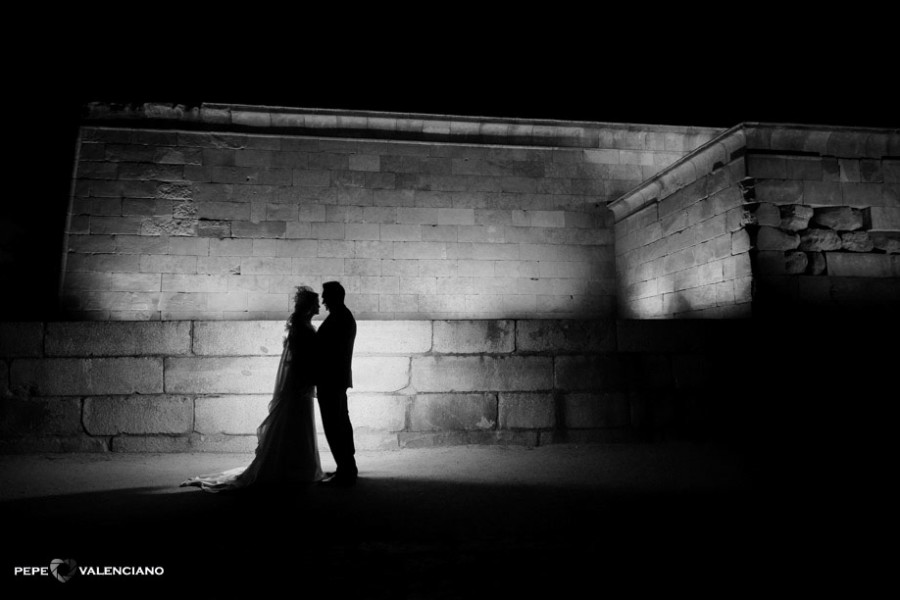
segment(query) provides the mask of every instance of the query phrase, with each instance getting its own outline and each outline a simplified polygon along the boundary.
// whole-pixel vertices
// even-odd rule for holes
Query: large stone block
[[[658,353],[687,352],[715,352],[731,346],[735,340],[750,338],[753,334],[753,325],[747,321],[737,320],[720,321],[666,320],[619,320],[617,335],[619,352]],[[738,274],[736,278],[749,283],[749,272],[744,275]],[[736,297],[744,298],[743,294],[739,294],[736,284]]]
[[[815,209],[811,222],[820,226],[835,230],[844,231],[852,231],[862,228],[864,223],[863,213],[859,210],[848,207],[827,207]]]
[[[354,428],[354,445],[357,450],[372,451],[399,450],[398,436],[397,433],[381,430],[370,430],[366,428]],[[323,445],[318,446],[321,449]]]
[[[195,399],[193,431],[205,435],[216,435],[220,434],[235,435],[255,435],[259,426],[268,414],[268,405],[271,400],[272,395],[252,395],[203,396]]]
[[[364,356],[354,358],[352,364],[353,373],[354,391],[363,392],[393,392],[401,390],[407,387],[410,381],[410,359],[406,357],[393,357]]]
[[[804,185],[805,182],[800,180],[766,180],[757,182],[753,189],[756,201],[778,204],[797,204],[804,203],[804,196],[805,192]],[[839,185],[836,185],[838,192],[840,191]],[[835,204],[840,205],[840,200]]]
[[[864,211],[865,228],[870,231],[900,231],[900,207],[896,208],[886,207],[871,207]]]
[[[500,429],[548,429],[556,426],[556,402],[552,393],[501,393],[499,397],[499,404],[498,411]]]
[[[623,371],[624,365],[617,355],[610,354],[592,356],[587,355],[567,356],[560,356],[555,359],[555,370],[554,387],[559,390],[592,390],[615,391],[622,389],[624,384]]]
[[[760,250],[792,250],[797,248],[800,243],[800,238],[795,234],[772,227],[760,227],[756,236],[756,247]]]
[[[85,399],[84,410],[84,427],[90,435],[147,434],[177,435],[191,433],[193,423],[194,403],[192,398],[165,396],[114,396],[110,397],[92,397]]]
[[[405,429],[407,407],[410,397],[398,395],[365,393],[350,393],[348,400],[350,417],[354,428],[365,428],[375,430],[399,431]]]
[[[828,251],[841,249],[841,239],[837,232],[829,229],[809,229],[800,234],[800,240],[799,249],[805,251]]]
[[[863,254],[832,252],[825,253],[828,275],[842,277],[900,277],[900,256],[884,254]]]
[[[3,407],[0,413],[0,436],[5,437],[39,436],[77,436],[85,433],[81,421],[81,399],[69,397],[53,398],[24,398],[9,396],[2,399]]]
[[[151,435],[120,435],[112,438],[110,444],[110,450],[114,452],[129,453],[187,453],[195,450],[195,439],[191,436]]]
[[[105,358],[83,359],[69,358],[23,359],[12,363],[10,376],[12,388],[25,388],[41,396],[107,395],[122,394],[155,394],[163,392],[163,358],[124,358]]]
[[[43,352],[44,324],[40,322],[0,322],[0,357],[35,357],[42,356]]]
[[[803,230],[807,228],[810,220],[814,215],[814,211],[811,207],[800,205],[786,205],[781,206],[780,215],[781,219],[779,224],[775,224],[785,230],[795,232]]]
[[[874,243],[868,232],[862,231],[856,231],[852,232],[841,233],[842,249],[854,252],[870,252],[875,248]]]
[[[85,435],[65,436],[12,438],[0,438],[0,454],[34,454],[57,453],[103,453],[109,451],[108,443],[110,438],[102,437],[93,437]]]
[[[414,432],[402,432],[398,434],[399,447],[412,449],[464,445],[512,445],[533,447],[539,443],[539,431],[478,430],[474,431]]]
[[[577,352],[601,352],[614,350],[616,345],[615,322],[611,320],[521,320],[516,322],[516,351],[521,352],[545,352],[554,353]]]
[[[623,427],[630,425],[630,405],[626,394],[619,392],[614,393],[584,393],[566,394],[562,400],[563,406],[564,422],[566,429],[582,429]]]
[[[270,394],[274,388],[275,379],[280,358],[274,357],[206,357],[166,358],[165,363],[165,389],[168,394]]]
[[[481,320],[477,321],[437,321],[433,322],[434,332],[434,351],[449,354],[474,354],[507,353],[515,351],[515,325],[513,321],[507,320]]]
[[[258,444],[258,439],[256,435],[232,435],[220,434],[208,435],[194,434],[189,436],[190,452],[242,453],[247,454],[255,452]],[[252,460],[253,456],[249,456],[242,461],[237,458],[235,466],[249,464]]]
[[[45,342],[47,356],[119,356],[178,355],[190,354],[191,349],[191,322],[130,322],[48,322]]]
[[[286,334],[284,321],[243,321],[239,322],[229,321],[196,321],[193,327],[193,353],[198,355],[213,356],[280,356],[283,350],[283,341]]]
[[[551,357],[431,356],[412,358],[412,385],[419,392],[516,391],[535,391],[553,389],[553,365]]]
[[[410,430],[416,431],[492,430],[496,428],[498,419],[497,396],[493,394],[418,394],[413,402],[410,412]]]
[[[428,321],[370,321],[362,320],[357,322],[357,332],[354,348],[354,355],[377,354],[411,354],[428,352],[432,345],[432,323]]]

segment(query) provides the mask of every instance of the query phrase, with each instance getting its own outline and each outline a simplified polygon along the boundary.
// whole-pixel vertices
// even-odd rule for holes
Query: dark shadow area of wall
[[[7,130],[11,137],[7,140],[16,157],[15,172],[9,173],[10,183],[4,190],[5,201],[0,221],[0,279],[3,291],[0,295],[0,314],[4,320],[45,320],[58,318],[59,289],[61,261],[80,117],[80,106],[46,100],[38,106],[45,109],[39,120],[16,119]]]

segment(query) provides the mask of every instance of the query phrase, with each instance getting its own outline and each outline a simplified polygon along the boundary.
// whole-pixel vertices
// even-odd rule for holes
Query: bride
[[[317,447],[313,408],[316,343],[315,330],[311,323],[312,316],[319,313],[319,297],[310,287],[299,286],[294,297],[294,312],[287,321],[284,347],[277,373],[275,387],[268,414],[257,430],[258,444],[255,457],[251,464],[215,474],[196,476],[184,482],[180,486],[196,486],[208,492],[217,492],[240,489],[253,485],[276,483],[314,482],[323,478]]]

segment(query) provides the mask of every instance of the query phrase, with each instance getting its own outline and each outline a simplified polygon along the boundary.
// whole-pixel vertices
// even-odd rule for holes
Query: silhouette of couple
[[[353,433],[348,411],[347,389],[352,386],[351,363],[357,324],[351,312],[344,304],[345,292],[339,282],[331,281],[323,284],[322,300],[329,314],[316,331],[311,322],[313,316],[319,313],[319,296],[310,287],[298,286],[294,299],[294,309],[286,325],[287,333],[268,414],[257,430],[258,442],[255,458],[250,465],[215,474],[198,476],[183,482],[181,486],[196,486],[206,491],[215,492],[239,489],[265,484],[316,482],[334,486],[353,486],[357,477]],[[334,473],[322,474],[315,432],[313,396],[318,397],[323,428],[337,467]]]

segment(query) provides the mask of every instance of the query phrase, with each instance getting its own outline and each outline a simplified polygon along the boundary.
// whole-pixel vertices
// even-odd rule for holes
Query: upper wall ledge
[[[617,222],[664,198],[690,183],[737,158],[749,150],[773,153],[818,155],[846,158],[900,158],[900,129],[890,129],[780,124],[747,122],[732,127],[609,204]]]
[[[127,105],[92,102],[85,107],[84,124],[93,126],[194,129],[276,135],[307,135],[329,137],[546,147],[625,149],[683,152],[699,146],[722,132],[722,128],[501,118],[415,114],[325,109],[290,108],[206,103],[190,108],[181,105],[152,103]]]

